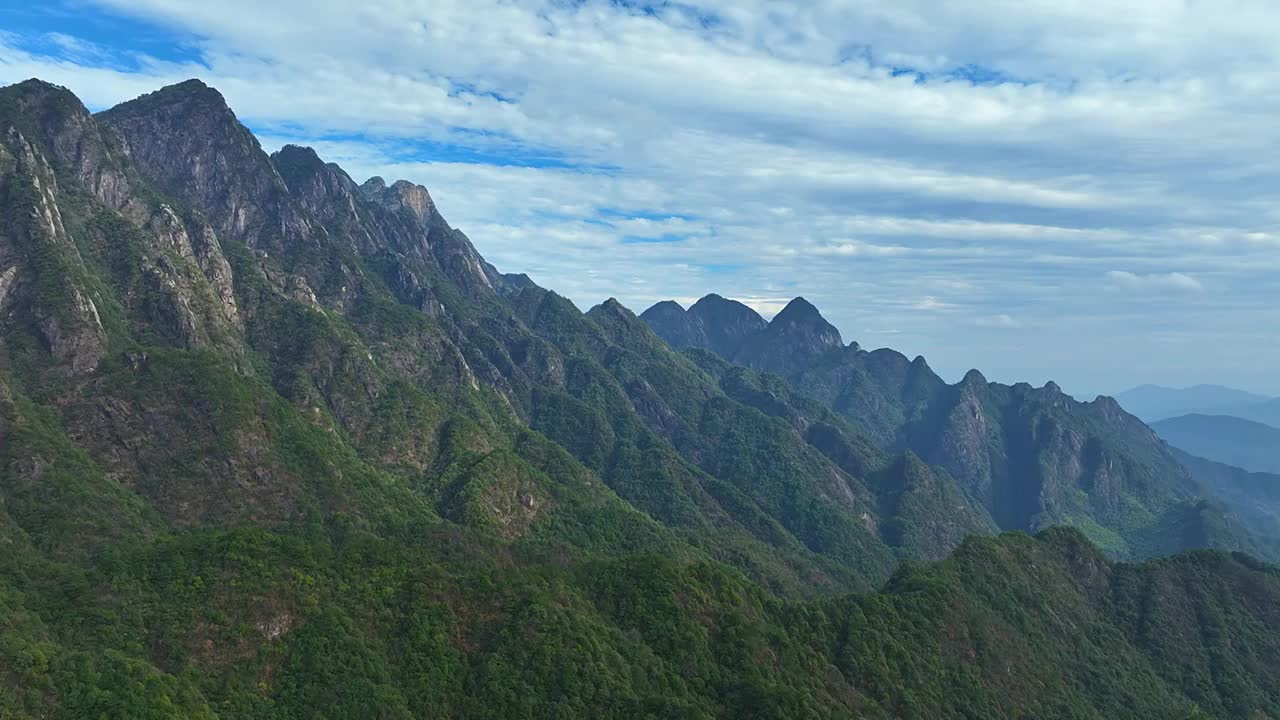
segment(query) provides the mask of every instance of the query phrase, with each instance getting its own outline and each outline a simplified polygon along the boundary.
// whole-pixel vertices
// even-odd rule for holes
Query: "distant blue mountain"
[[[1173,447],[1174,456],[1191,472],[1193,478],[1203,486],[1205,490],[1236,512],[1255,534],[1268,538],[1280,538],[1280,474],[1252,472],[1189,454]]]
[[[1272,405],[1271,416],[1274,422],[1280,422],[1280,400],[1237,389],[1216,385],[1204,384],[1186,388],[1172,388],[1153,385],[1143,385],[1113,396],[1125,410],[1149,423],[1160,420],[1191,414],[1232,415],[1262,422],[1268,421],[1245,414],[1248,409],[1264,405]]]
[[[1239,407],[1228,411],[1227,414],[1259,422],[1280,429],[1280,397],[1262,403]]]
[[[1192,414],[1151,423],[1151,427],[1170,445],[1194,455],[1254,472],[1280,473],[1280,430],[1268,425],[1233,416]]]

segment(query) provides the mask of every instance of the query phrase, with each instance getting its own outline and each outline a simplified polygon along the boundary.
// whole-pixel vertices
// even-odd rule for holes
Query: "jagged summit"
[[[366,197],[394,211],[407,213],[422,224],[429,224],[437,213],[435,205],[427,189],[422,186],[403,179],[395,181],[388,187],[380,176],[368,180],[362,188]]]
[[[745,304],[711,293],[698,300],[686,310],[676,303],[667,301],[656,304],[641,314],[642,318],[675,348],[702,347],[726,357],[733,357],[749,338],[765,329],[768,324],[761,316]]]
[[[287,144],[271,155],[272,162],[286,184],[292,189],[303,183],[308,179],[330,167],[318,155],[312,147]]]
[[[164,87],[151,94],[156,95],[167,93],[210,94],[222,98],[221,93],[214,88],[198,78],[189,78],[189,79]]]
[[[803,298],[797,297],[779,312],[757,336],[744,343],[737,356],[737,361],[758,370],[783,374],[799,363],[807,364],[831,350],[842,347],[842,341],[839,331],[822,317],[817,308]]]
[[[650,307],[646,312],[651,311],[664,314],[676,313],[683,314],[687,310],[677,302],[673,300],[665,300],[657,303]]]
[[[793,299],[771,320],[771,324],[776,322],[793,323],[825,321],[818,309],[803,297],[798,296]]]
[[[795,298],[771,321],[767,321],[747,305],[713,293],[704,296],[684,312],[677,304],[658,303],[640,315],[654,330],[674,347],[703,347],[729,359],[757,370],[779,372],[789,363],[788,356],[810,359],[842,345],[838,330],[824,319],[815,307],[803,298]]]
[[[126,117],[131,115],[153,113],[162,111],[184,118],[189,118],[201,114],[212,114],[222,118],[234,118],[235,114],[220,91],[198,79],[194,78],[167,86],[115,106],[98,114],[104,117]]]
[[[765,322],[753,309],[741,302],[726,298],[718,294],[711,293],[702,297],[689,308],[689,312],[707,319],[713,318],[716,313],[735,316],[739,319],[748,319],[752,324],[756,324],[756,317],[761,325]]]
[[[811,334],[816,342],[822,345],[831,346],[842,344],[839,331],[823,317],[817,307],[802,297],[795,297],[769,323],[771,330],[779,331],[785,328],[803,328],[805,332]]]
[[[33,77],[0,88],[0,92],[7,94],[11,94],[20,95],[32,92],[55,91],[60,91],[75,96],[70,90],[63,86],[38,78]]]
[[[92,131],[90,113],[80,100],[67,88],[35,79],[0,88],[0,132],[8,132],[10,128],[27,136],[29,141],[46,147],[54,161],[68,161],[81,153],[80,143],[85,131]]]
[[[614,297],[609,297],[604,302],[597,306],[598,309],[625,316],[631,316],[634,314]]]
[[[75,94],[65,87],[42,80],[33,78],[15,84],[0,88],[0,95],[10,100],[24,103],[46,105],[48,109],[64,108],[62,109],[74,108],[87,113],[83,104]]]

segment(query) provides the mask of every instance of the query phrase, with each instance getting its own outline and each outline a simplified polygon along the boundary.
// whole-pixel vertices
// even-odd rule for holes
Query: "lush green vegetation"
[[[566,564],[512,564],[496,546],[466,541],[465,533],[442,525],[388,538],[349,528],[318,535],[284,535],[256,530],[201,532],[117,546],[87,567],[7,561],[4,568],[5,623],[0,626],[5,712],[13,716],[107,717],[349,717],[1122,717],[1260,717],[1280,713],[1280,683],[1272,671],[1280,644],[1274,629],[1280,602],[1280,574],[1241,557],[1207,552],[1139,566],[1111,565],[1079,536],[1059,531],[1040,538],[1012,535],[964,545],[954,557],[936,566],[908,565],[881,592],[805,602],[780,600],[724,566],[649,555]]]

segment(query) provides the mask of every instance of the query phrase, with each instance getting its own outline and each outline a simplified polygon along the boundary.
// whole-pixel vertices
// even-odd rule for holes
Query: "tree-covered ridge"
[[[990,511],[922,452],[884,450],[846,415],[782,382],[704,353],[676,354],[638,318],[612,300],[586,313],[523,276],[499,273],[441,216],[424,187],[374,178],[361,185],[305,147],[266,155],[213,89],[191,80],[93,116],[66,90],[34,80],[0,90],[0,547],[0,717],[499,717],[988,716],[994,707],[1019,715],[1068,708],[1103,717],[1117,702],[1093,691],[1082,671],[1047,668],[1057,690],[1004,697],[962,669],[972,658],[939,654],[940,628],[955,607],[979,608],[954,623],[994,622],[1015,607],[980,606],[961,558],[1057,563],[1026,537],[968,543],[951,565],[898,567],[902,560],[943,558],[969,535],[997,530]],[[1206,650],[1228,660],[1253,709],[1271,710],[1275,692],[1257,667],[1274,638],[1263,633],[1246,651]],[[1214,689],[1193,692],[1163,678],[1136,700],[1151,714],[1227,707]],[[1111,664],[1139,674],[1166,672],[1137,645]],[[1011,596],[1030,602],[1052,577],[1034,576]],[[804,329],[815,313],[798,313],[786,337],[826,337]],[[1273,591],[1270,570],[1245,572],[1265,598]],[[1001,668],[1007,642],[973,646]],[[1226,571],[1209,567],[1204,583],[1227,582]],[[1257,607],[1232,604],[1221,611],[1255,616]],[[1178,534],[1178,547],[1214,543]]]
[[[672,303],[659,303],[641,317],[675,349],[708,348],[730,362],[781,376],[795,392],[815,399],[888,452],[911,452],[954,481],[953,492],[973,498],[1002,529],[1033,531],[1061,523],[1077,527],[1116,558],[1139,559],[1204,546],[1244,550],[1276,559],[1280,526],[1261,532],[1247,524],[1208,487],[1195,481],[1154,432],[1108,397],[1080,403],[1051,383],[1037,389],[1023,382],[1012,386],[989,382],[975,369],[953,386],[940,379],[920,356],[912,360],[890,349],[866,351],[855,342],[844,346],[838,332],[804,298],[797,298],[768,324],[745,305],[711,295],[685,310]],[[733,342],[709,341],[729,335]]]
[[[1280,649],[1274,628],[1280,603],[1280,575],[1243,557],[1207,551],[1137,566],[1110,564],[1077,533],[1055,531],[1035,539],[1015,534],[966,543],[946,562],[902,568],[882,592],[803,602],[781,600],[721,564],[680,563],[656,554],[570,564],[527,563],[443,525],[428,525],[378,537],[348,526],[323,535],[281,535],[259,530],[208,531],[119,546],[88,567],[6,560],[5,578],[25,572],[40,579],[19,592],[3,585],[7,621],[0,632],[5,664],[0,712],[19,717],[315,717],[319,708],[329,717],[819,717],[848,718],[1015,717],[1275,717],[1280,711],[1280,684],[1272,670]]]

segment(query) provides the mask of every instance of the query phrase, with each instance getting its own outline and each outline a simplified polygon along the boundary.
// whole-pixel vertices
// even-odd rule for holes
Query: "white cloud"
[[[927,296],[911,304],[912,309],[927,311],[946,311],[955,309],[957,305],[942,301],[935,297],[931,296]]]
[[[524,271],[587,306],[613,294],[635,307],[665,297],[697,298],[708,291],[750,299],[769,315],[795,293],[811,298],[840,327],[896,327],[907,351],[928,353],[935,366],[988,367],[1011,350],[972,342],[954,310],[965,310],[978,324],[1036,334],[1039,322],[1015,328],[1002,318],[1046,316],[1116,350],[1093,366],[1069,369],[1095,388],[1143,356],[1139,346],[1125,363],[1117,325],[1204,336],[1240,327],[1236,341],[1219,339],[1216,349],[1252,347],[1248,329],[1278,317],[1270,283],[1279,270],[1280,164],[1258,149],[1280,145],[1279,12],[1262,0],[1185,3],[1133,0],[1125,13],[1107,4],[988,0],[965,6],[920,0],[852,0],[782,5],[764,0],[691,1],[644,14],[604,0],[444,0],[315,5],[298,0],[191,3],[178,0],[97,0],[97,5],[184,33],[196,57],[176,63],[88,43],[64,27],[42,44],[57,48],[57,57],[37,52],[31,38],[0,33],[0,83],[37,76],[69,86],[93,107],[103,107],[186,77],[199,76],[217,87],[270,148],[291,140],[310,144],[360,179],[373,173],[427,184],[443,211],[500,268]],[[492,158],[549,159],[568,167],[520,167],[489,162]],[[1046,337],[1043,363],[1063,363],[1062,338]],[[970,65],[990,73],[978,84],[948,72]],[[1255,352],[1259,369],[1280,362],[1279,346]],[[1160,294],[1169,314],[1157,316],[1141,297]],[[891,73],[892,64],[934,73],[925,79]],[[671,235],[681,242],[622,244],[622,237],[661,239]],[[1125,292],[1096,293],[1100,274],[1106,286]]]
[[[769,297],[735,296],[736,299],[754,310],[766,319],[770,319],[786,307],[792,298],[788,297]]]
[[[1200,281],[1189,275],[1180,272],[1143,274],[1138,274],[1126,271],[1110,271],[1106,273],[1106,278],[1113,286],[1127,290],[1142,292],[1158,292],[1199,293],[1203,292],[1204,288]]]
[[[910,248],[902,246],[887,246],[870,244],[854,240],[839,240],[832,243],[818,246],[813,249],[813,253],[819,255],[852,256],[884,256],[899,255],[911,252]]]
[[[1022,322],[1007,314],[997,314],[999,315],[979,317],[974,320],[975,324],[981,327],[1004,329],[1019,329],[1023,327]]]

